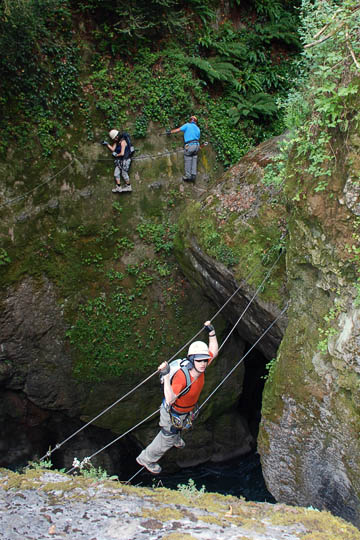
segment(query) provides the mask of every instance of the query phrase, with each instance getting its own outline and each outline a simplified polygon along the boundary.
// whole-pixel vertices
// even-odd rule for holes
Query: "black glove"
[[[163,376],[167,375],[170,371],[170,368],[168,364],[167,365],[164,369],[160,370],[160,375]]]
[[[209,325],[204,325],[204,327],[209,334],[210,334],[210,332],[214,331],[215,334],[215,330],[213,325],[211,324]]]
[[[169,136],[171,135],[171,130],[169,129],[166,130],[166,135]]]
[[[102,145],[107,146],[109,143],[108,142],[104,140],[104,141],[101,142]]]
[[[115,151],[113,151],[112,154],[113,157],[118,157],[117,154],[117,152]]]

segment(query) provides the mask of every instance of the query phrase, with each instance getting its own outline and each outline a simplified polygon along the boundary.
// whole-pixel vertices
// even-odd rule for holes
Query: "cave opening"
[[[268,361],[259,350],[255,348],[249,352],[244,361],[244,375],[243,388],[238,405],[238,409],[241,415],[246,418],[251,436],[252,436],[255,442],[257,439],[261,418],[262,398],[265,381],[268,373],[266,366]],[[251,345],[247,344],[245,350],[245,354],[249,351]]]

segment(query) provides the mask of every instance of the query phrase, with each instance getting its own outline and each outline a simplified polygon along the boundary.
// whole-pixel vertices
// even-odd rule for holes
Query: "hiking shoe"
[[[182,180],[186,182],[191,182],[192,180],[192,178],[190,177],[184,177],[186,176],[182,177]]]
[[[122,190],[122,189],[118,184],[116,187],[112,189],[113,194],[114,193],[121,192]]]
[[[196,175],[191,175],[191,181],[194,182],[195,182],[196,178]]]
[[[179,438],[178,442],[174,445],[176,448],[181,449],[185,447],[186,445],[185,441],[181,438]]]
[[[122,192],[132,192],[132,188],[131,185],[127,185],[125,186],[119,190]]]
[[[140,454],[136,459],[137,463],[143,467],[145,467],[150,473],[154,474],[158,474],[160,473],[162,469],[160,465],[154,462],[155,463],[148,463],[144,461]]]

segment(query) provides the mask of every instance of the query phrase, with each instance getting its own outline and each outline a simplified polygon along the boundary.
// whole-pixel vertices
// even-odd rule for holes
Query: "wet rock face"
[[[263,332],[277,316],[279,311],[275,305],[262,301],[259,297],[249,306],[250,301],[255,293],[246,282],[242,282],[240,287],[232,272],[219,262],[211,258],[203,252],[194,239],[187,253],[194,272],[194,276],[198,282],[207,292],[218,306],[222,307],[226,300],[230,298],[238,288],[240,289],[226,307],[225,312],[228,320],[234,325],[241,318],[236,328],[237,333],[252,344],[261,336]],[[279,320],[257,345],[258,350],[269,360],[275,356],[283,335],[286,324],[286,317]]]
[[[269,449],[266,454],[261,447],[263,470],[267,485],[272,487],[275,500],[303,506],[310,505],[317,508],[326,509],[359,526],[359,503],[356,491],[356,474],[350,474],[347,466],[348,450],[344,448],[344,440],[349,440],[348,427],[345,422],[340,427],[338,423],[339,419],[329,413],[328,399],[324,399],[322,408],[318,410],[318,404],[314,403],[305,409],[302,404],[298,404],[290,398],[286,398],[281,419],[275,423],[263,420],[262,429],[267,433],[270,443]],[[354,456],[359,453],[359,444],[354,439],[350,449]],[[317,421],[320,414],[321,422]],[[356,466],[354,459],[352,464]]]
[[[265,386],[258,448],[261,458],[264,477],[268,488],[277,500],[327,509],[360,527],[360,450],[359,433],[360,419],[359,352],[360,334],[358,293],[354,286],[358,278],[358,261],[352,254],[352,245],[358,250],[358,188],[349,178],[358,175],[359,161],[352,160],[353,171],[342,170],[331,177],[327,190],[322,193],[315,193],[311,186],[306,185],[302,200],[297,204],[290,221],[287,255],[289,288],[291,299],[289,322],[280,347],[273,378]],[[353,151],[351,142],[344,146],[343,152]],[[338,162],[347,164],[347,156],[342,154]],[[357,162],[357,173],[353,168]]]
[[[286,336],[281,351],[279,362],[283,369],[271,395],[266,390],[263,410],[259,446],[265,480],[275,498],[280,501],[326,509],[360,526],[360,488],[359,484],[360,466],[358,458],[360,454],[360,444],[358,435],[359,415],[359,390],[358,386],[359,358],[358,346],[360,331],[358,310],[350,309],[339,318],[339,333],[329,339],[327,354],[316,351],[311,355],[310,343],[305,343],[290,320],[288,331],[292,331],[292,337],[304,352],[301,364],[296,366],[295,361],[289,361],[290,351]],[[297,325],[302,330],[306,317]]]
[[[2,385],[11,390],[23,391],[29,400],[38,407],[45,409],[64,410],[74,413],[78,408],[82,398],[79,386],[70,376],[71,372],[71,362],[64,345],[65,326],[60,308],[57,301],[53,285],[47,280],[38,283],[31,279],[26,279],[16,288],[9,289],[3,301],[3,308],[0,316],[1,354],[1,361],[0,378]]]
[[[148,366],[128,376],[88,382],[74,377],[74,359],[65,336],[67,328],[61,302],[72,302],[76,311],[76,302],[83,303],[90,297],[78,281],[72,296],[68,289],[64,292],[58,282],[46,277],[28,278],[25,269],[17,284],[3,291],[0,318],[0,423],[7,438],[0,452],[0,465],[16,466],[41,456],[51,447],[62,441],[149,375]],[[199,168],[196,186],[180,183],[183,170],[183,150],[179,136],[179,148],[164,148],[164,141],[155,130],[145,141],[140,141],[141,154],[132,166],[131,176],[134,190],[130,199],[112,199],[112,164],[100,181],[99,164],[95,162],[102,156],[103,148],[95,144],[81,148],[63,175],[52,184],[51,196],[35,203],[31,196],[26,202],[26,224],[13,225],[20,208],[9,207],[8,219],[12,229],[11,239],[14,244],[30,241],[31,235],[42,237],[49,263],[57,265],[57,260],[50,252],[49,226],[64,232],[75,227],[89,228],[97,233],[113,218],[112,202],[126,206],[129,222],[118,215],[116,225],[127,231],[136,227],[138,217],[160,212],[161,200],[170,188],[186,198],[196,198],[205,191],[208,184],[218,172],[214,172],[215,155],[208,146],[199,157]],[[199,418],[181,461],[172,453],[168,459],[169,464],[198,463],[202,461],[224,459],[244,454],[254,447],[255,441],[248,428],[245,416],[231,416],[231,430],[227,417],[228,411],[236,405],[241,394],[244,372],[240,367],[224,389],[216,394]],[[133,399],[121,403],[108,414],[97,420],[93,432],[91,427],[53,454],[54,463],[60,467],[70,467],[74,457],[83,458],[99,450],[102,446],[130,428],[159,407],[163,394],[158,378],[154,377]],[[158,432],[158,417],[151,424],[138,430],[125,442],[100,454],[93,463],[116,473],[125,469],[123,462],[129,454],[135,466],[134,457]],[[232,367],[235,359],[244,349],[244,341],[237,336],[223,350],[221,362],[214,363],[206,377],[205,397]],[[123,256],[123,264],[137,264],[139,254],[135,250]],[[204,298],[200,292],[191,295],[189,302]],[[142,256],[148,246],[141,244]],[[193,324],[201,323],[206,319],[194,320]],[[6,235],[4,223],[0,234]],[[59,266],[59,275],[66,270]],[[204,447],[204,436],[208,444]]]

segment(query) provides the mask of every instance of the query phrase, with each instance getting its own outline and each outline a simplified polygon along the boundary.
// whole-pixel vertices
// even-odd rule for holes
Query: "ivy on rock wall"
[[[56,146],[57,139],[65,135],[65,127],[69,125],[78,92],[79,49],[73,39],[72,17],[67,0],[16,0],[12,2],[5,0],[0,6],[0,123],[2,134],[0,145],[0,153],[5,154],[10,142],[27,140],[27,152],[29,152],[30,141],[36,129],[38,139],[44,155],[50,155]],[[27,153],[23,147],[22,156]]]
[[[357,196],[358,162],[350,145],[357,145],[358,101],[360,64],[358,59],[360,54],[360,36],[358,31],[360,18],[360,6],[353,0],[338,2],[313,2],[302,0],[302,24],[300,31],[304,48],[299,64],[299,75],[296,85],[284,103],[286,125],[291,131],[291,135],[284,143],[277,162],[267,168],[264,180],[265,184],[284,185],[288,202],[295,214],[303,214],[307,204],[320,214],[318,226],[327,234],[334,237],[337,253],[333,255],[343,260],[336,272],[346,281],[352,281],[358,292],[357,305],[360,300],[360,271]],[[336,293],[333,307],[324,317],[319,326],[320,338],[319,347],[326,351],[329,337],[335,333],[333,325],[345,308],[341,304],[339,291]],[[338,200],[343,201],[340,193],[343,189],[349,203],[338,208]],[[349,146],[338,145],[345,138]],[[344,176],[350,177],[344,186]],[[349,209],[353,215],[345,215]],[[336,212],[336,221],[331,217]],[[340,223],[346,221],[346,227]]]
[[[168,0],[145,2],[138,0],[129,4],[105,4],[96,0],[81,2],[66,0],[6,0],[0,8],[0,69],[1,91],[0,110],[2,137],[0,150],[5,157],[9,144],[27,137],[28,146],[41,149],[43,157],[53,155],[55,150],[62,148],[72,151],[76,149],[65,135],[71,122],[75,122],[90,141],[95,139],[94,121],[108,127],[123,125],[133,134],[145,135],[149,120],[157,120],[165,127],[180,125],[192,112],[199,115],[204,136],[214,143],[219,159],[226,165],[233,164],[252,146],[270,135],[279,133],[283,129],[282,114],[277,105],[278,97],[285,97],[294,73],[293,60],[298,52],[297,14],[293,4],[284,0],[271,5],[264,0],[244,5],[234,2],[227,13],[211,0],[184,1]]]

